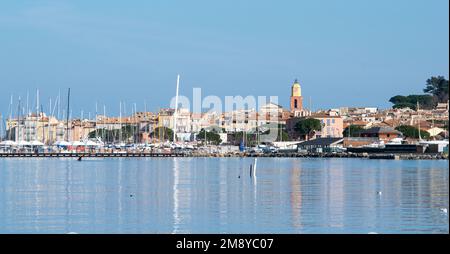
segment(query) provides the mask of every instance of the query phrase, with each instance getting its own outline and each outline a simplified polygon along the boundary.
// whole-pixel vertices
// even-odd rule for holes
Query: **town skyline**
[[[118,101],[137,102],[142,108],[145,100],[150,111],[168,105],[170,98],[174,96],[174,78],[178,72],[182,77],[180,95],[189,95],[194,87],[201,87],[206,95],[228,96],[241,95],[278,95],[281,105],[287,107],[290,95],[284,92],[296,77],[302,83],[306,101],[311,97],[314,109],[344,106],[369,106],[381,108],[390,108],[389,98],[398,94],[420,94],[425,80],[431,76],[444,75],[448,80],[448,1],[434,1],[430,3],[422,1],[378,1],[374,3],[354,2],[345,6],[331,1],[324,3],[301,3],[297,1],[287,1],[282,5],[274,5],[267,2],[225,3],[210,3],[206,2],[139,3],[132,6],[119,3],[96,3],[52,1],[26,1],[0,3],[0,46],[2,56],[0,60],[2,97],[0,101],[0,111],[5,116],[11,94],[25,96],[27,91],[33,95],[38,87],[45,102],[70,87],[73,91],[73,112],[94,111],[95,101],[108,107],[111,112],[118,111]],[[180,8],[172,9],[174,3]]]
[[[280,105],[277,96],[264,97],[243,96],[227,96],[224,101],[220,97],[202,95],[201,89],[193,89],[193,100],[178,94],[179,75],[177,78],[177,96],[171,100],[170,107],[160,109],[156,112],[138,110],[137,105],[133,103],[127,112],[127,104],[119,103],[119,114],[108,114],[105,106],[97,105],[95,113],[81,111],[79,116],[73,113],[69,102],[72,90],[68,89],[67,100],[63,100],[65,94],[60,94],[56,100],[50,101],[47,113],[39,102],[40,92],[36,92],[35,106],[29,103],[29,95],[26,102],[21,100],[17,102],[17,109],[13,115],[14,102],[11,96],[9,115],[0,119],[6,126],[0,125],[0,137],[9,140],[13,139],[17,142],[41,142],[38,144],[52,144],[60,142],[77,142],[100,138],[113,143],[124,141],[135,143],[151,142],[167,140],[197,141],[197,137],[203,137],[208,129],[217,143],[227,143],[229,134],[231,142],[236,142],[237,133],[250,133],[257,140],[268,142],[316,138],[341,138],[351,135],[373,135],[372,131],[388,133],[386,142],[396,137],[401,138],[404,132],[406,137],[416,137],[417,133],[424,131],[423,135],[437,137],[446,136],[448,132],[448,80],[441,76],[428,78],[425,90],[429,95],[395,96],[389,100],[395,104],[392,109],[380,109],[376,107],[344,107],[322,110],[312,110],[307,106],[302,87],[297,78],[292,84],[290,90],[290,102],[289,109]],[[419,112],[419,104],[423,105]]]
[[[71,118],[75,119],[80,118],[84,112],[85,119],[88,114],[95,116],[97,107],[97,115],[102,115],[104,108],[108,111],[106,115],[114,116],[125,115],[133,115],[135,104],[138,112],[157,112],[162,109],[175,108],[170,104],[175,97],[175,81],[172,87],[168,85],[164,86],[166,90],[173,90],[173,97],[166,99],[167,103],[151,108],[152,103],[151,99],[139,102],[132,99],[119,100],[114,105],[101,103],[105,101],[101,99],[80,106],[76,96],[80,94],[78,90],[71,87],[70,109],[71,107]],[[37,108],[36,101],[39,94],[39,107],[38,111],[46,113],[48,116],[50,111],[55,111],[55,101],[60,100],[61,106],[60,110],[63,112],[67,107],[67,92],[69,88],[59,88],[57,93],[52,96],[37,88],[32,91],[26,91],[25,94],[10,94],[9,96],[3,95],[2,102],[8,106],[0,109],[0,114],[3,118],[3,121],[11,115],[16,116],[19,114],[18,109],[19,99],[21,106],[21,110],[20,114],[22,115],[26,112],[25,107],[28,106],[28,113],[35,113]],[[290,86],[298,80],[302,87],[303,91],[308,91],[298,78],[294,78],[292,82],[287,86],[284,93],[269,95],[244,95],[242,94],[218,96],[213,94],[205,94],[201,92],[202,100],[209,96],[214,96],[223,101],[228,97],[241,97],[245,99],[247,97],[265,97],[268,104],[270,101],[270,97],[276,97],[277,101],[274,103],[288,109],[290,102],[289,96]],[[375,105],[369,105],[365,104],[357,105],[342,104],[335,107],[324,107],[318,106],[311,102],[316,99],[306,94],[303,100],[304,107],[312,111],[325,111],[330,109],[372,107],[381,110],[391,109],[395,105],[388,101],[394,94],[384,100],[391,104],[386,107],[382,107]],[[192,87],[192,92],[187,94],[180,93],[179,96],[183,96],[192,101],[195,96],[196,89],[204,90],[200,87]],[[256,107],[247,108],[248,110],[253,109],[258,111],[260,107],[266,104],[257,103]],[[193,106],[188,107],[189,112],[198,113],[198,111],[193,110]],[[201,114],[206,112],[211,108],[202,108]],[[423,87],[419,92],[410,94],[423,94]],[[49,110],[50,102],[53,102],[52,110]],[[10,108],[11,98],[12,100],[12,113]],[[181,85],[181,91],[186,91]],[[227,112],[223,107],[221,112]],[[121,104],[124,108],[120,111]],[[237,108],[241,110],[246,108]]]

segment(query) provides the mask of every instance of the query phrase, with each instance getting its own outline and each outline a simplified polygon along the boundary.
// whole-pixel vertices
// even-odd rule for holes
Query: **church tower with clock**
[[[297,79],[296,79],[293,85],[292,86],[291,91],[290,104],[290,108],[291,112],[295,113],[296,112],[303,111],[303,99],[301,91],[301,87],[300,84]]]

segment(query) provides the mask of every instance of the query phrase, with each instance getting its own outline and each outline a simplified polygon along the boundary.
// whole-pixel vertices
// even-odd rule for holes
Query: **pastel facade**
[[[322,127],[321,131],[316,133],[316,137],[329,138],[336,138],[343,137],[344,125],[342,117],[336,115],[332,115],[321,114],[317,115],[312,115],[311,117],[320,121],[321,121]]]

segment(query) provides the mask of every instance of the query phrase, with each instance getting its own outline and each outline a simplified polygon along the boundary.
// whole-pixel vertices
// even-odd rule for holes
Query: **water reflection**
[[[249,177],[249,165],[253,163],[253,159],[237,158],[150,158],[146,159],[95,159],[78,162],[71,159],[0,159],[0,233],[64,233],[68,232],[91,233],[365,233],[374,231],[381,233],[448,233],[448,215],[441,213],[440,208],[448,208],[448,161],[406,161],[330,159],[262,158],[258,159],[257,179]]]

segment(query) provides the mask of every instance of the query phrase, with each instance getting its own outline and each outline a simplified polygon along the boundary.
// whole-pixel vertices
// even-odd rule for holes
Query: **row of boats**
[[[198,149],[198,144],[168,142],[154,143],[123,143],[125,142],[117,143],[106,143],[99,139],[88,139],[81,141],[57,141],[52,144],[45,144],[39,141],[19,141],[5,140],[0,142],[0,152],[23,151],[56,151],[87,150],[109,150],[118,151],[137,150],[141,151],[157,149],[163,149],[167,151],[176,150],[191,150]]]

